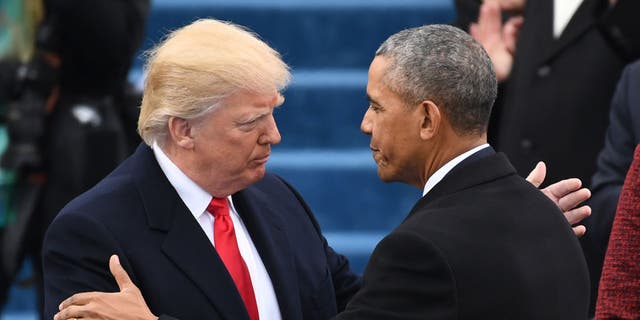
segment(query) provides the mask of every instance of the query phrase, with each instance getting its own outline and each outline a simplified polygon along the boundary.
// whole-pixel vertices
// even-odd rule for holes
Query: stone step
[[[377,177],[376,168],[368,149],[333,150],[327,149],[288,150],[275,147],[267,165],[268,169],[284,178],[300,192],[311,208],[324,232],[343,231],[389,231],[400,223],[421,195],[421,190],[399,183],[384,183]]]
[[[390,35],[402,29],[433,23],[448,23],[454,20],[453,2],[449,0],[332,0],[328,1],[314,0],[227,0],[223,1],[205,0],[155,0],[153,4],[147,27],[147,35],[142,49],[147,49],[159,41],[167,32],[187,24],[198,18],[213,18],[231,21],[245,26],[256,32],[266,41],[283,54],[285,61],[296,68],[313,68],[320,67],[343,68],[365,68],[378,45]]]

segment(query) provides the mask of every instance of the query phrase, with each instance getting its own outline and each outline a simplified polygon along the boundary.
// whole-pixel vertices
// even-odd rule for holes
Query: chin
[[[384,182],[391,182],[395,181],[389,173],[380,167],[378,167],[377,174],[380,180],[381,180]]]
[[[251,169],[251,173],[250,174],[249,179],[251,179],[251,184],[252,184],[259,181],[260,180],[264,177],[266,173],[266,169],[264,165],[261,165],[261,166]]]

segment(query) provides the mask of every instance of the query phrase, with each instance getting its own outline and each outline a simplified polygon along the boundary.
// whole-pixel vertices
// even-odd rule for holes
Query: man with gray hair
[[[586,208],[571,209],[584,199],[585,190],[578,191],[574,180],[555,184],[546,189],[547,197],[532,185],[518,176],[503,155],[496,154],[486,143],[486,126],[496,92],[496,81],[491,62],[482,48],[464,32],[447,26],[433,25],[403,31],[393,36],[382,45],[370,67],[367,91],[371,104],[363,119],[362,130],[369,135],[380,178],[385,181],[400,181],[425,190],[425,194],[402,224],[377,246],[365,271],[363,289],[352,298],[340,319],[585,319],[588,300],[586,268],[575,236],[566,220],[574,221],[572,215],[582,216]],[[78,293],[62,302],[54,320],[73,319],[158,319],[149,309],[185,319],[205,319],[201,317],[187,317],[167,299],[162,306],[148,299],[164,293],[165,286],[151,287],[144,284],[146,275],[134,272],[144,268],[144,263],[133,256],[140,265],[121,265],[114,255],[110,261],[110,268],[121,291],[116,293],[90,292]],[[287,319],[330,318],[326,315],[336,308],[328,304],[330,310],[321,314],[322,307],[311,314],[282,316]],[[332,268],[331,279],[320,288],[326,290],[336,285],[336,297],[347,282],[338,280]],[[212,317],[206,319],[248,319],[240,315]],[[171,278],[176,271],[164,270],[163,276]],[[191,309],[209,308],[192,302]],[[159,274],[147,264],[147,273]],[[171,288],[173,292],[184,295],[180,288]],[[317,257],[309,257],[312,265],[317,264]],[[134,270],[131,279],[124,269]],[[565,220],[558,206],[567,212]],[[306,256],[295,250],[298,259]],[[310,247],[297,241],[295,246]],[[163,314],[159,319],[173,319]],[[268,212],[278,216],[285,213]],[[114,250],[118,255],[128,253]],[[258,182],[260,190],[265,182]]]
[[[460,29],[443,25],[432,25],[402,31],[392,36],[381,45],[370,67],[367,90],[370,105],[361,124],[362,131],[371,136],[370,147],[378,167],[378,176],[385,181],[398,181],[423,189],[423,196],[400,225],[377,245],[364,272],[363,287],[337,319],[586,319],[589,301],[589,285],[586,264],[577,240],[557,206],[517,174],[505,156],[497,153],[486,143],[487,125],[497,89],[496,77],[491,61],[481,45]]]

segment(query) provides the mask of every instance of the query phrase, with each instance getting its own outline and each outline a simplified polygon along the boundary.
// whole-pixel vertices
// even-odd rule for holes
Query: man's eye
[[[372,111],[377,112],[381,111],[382,108],[380,106],[372,104],[369,105],[371,106],[369,106]]]

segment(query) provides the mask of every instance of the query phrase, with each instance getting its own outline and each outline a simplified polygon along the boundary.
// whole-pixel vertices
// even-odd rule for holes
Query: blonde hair
[[[147,74],[138,125],[138,132],[147,145],[152,145],[154,141],[162,145],[168,133],[168,121],[171,116],[187,119],[196,119],[219,107],[227,96],[238,91],[245,91],[257,93],[266,93],[284,90],[290,79],[289,68],[282,60],[278,52],[259,39],[257,35],[233,23],[209,19],[201,19],[170,33],[164,41],[151,51],[145,67]]]

